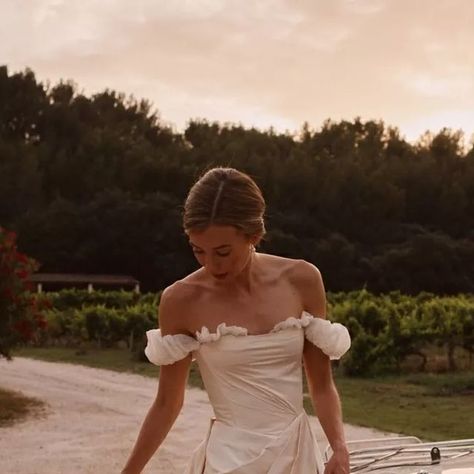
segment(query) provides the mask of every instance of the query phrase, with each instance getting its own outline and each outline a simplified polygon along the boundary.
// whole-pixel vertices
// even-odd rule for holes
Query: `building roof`
[[[140,282],[133,277],[128,275],[84,274],[60,273],[35,273],[30,277],[29,281],[36,283],[57,283],[96,284],[111,284],[134,285],[138,284]]]

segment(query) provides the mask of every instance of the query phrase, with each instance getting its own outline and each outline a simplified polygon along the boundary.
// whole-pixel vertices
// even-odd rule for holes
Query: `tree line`
[[[39,82],[30,68],[13,74],[4,66],[0,67],[0,224],[17,232],[19,249],[41,262],[41,272],[129,273],[139,279],[144,290],[158,290],[198,267],[181,227],[182,206],[188,189],[204,170],[214,166],[231,166],[249,173],[262,189],[267,202],[266,224],[268,231],[260,251],[309,260],[321,270],[328,291],[347,291],[365,288],[375,293],[397,290],[411,295],[426,290],[440,295],[474,291],[474,146],[465,148],[463,132],[448,129],[422,135],[414,145],[406,141],[397,128],[380,121],[326,121],[317,129],[305,123],[298,133],[278,133],[271,128],[264,131],[232,124],[190,120],[182,134],[163,121],[150,102],[109,89],[87,97],[74,82],[62,81],[53,85]]]

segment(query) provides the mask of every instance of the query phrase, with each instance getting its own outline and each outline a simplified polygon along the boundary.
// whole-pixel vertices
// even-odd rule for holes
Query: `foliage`
[[[410,355],[417,355],[422,359],[421,370],[425,369],[428,357],[428,348],[438,346],[444,349],[449,365],[448,369],[452,371],[456,369],[454,352],[463,348],[472,354],[474,334],[474,297],[470,295],[458,295],[454,297],[439,297],[433,294],[423,293],[413,297],[396,292],[378,296],[363,290],[346,294],[327,295],[330,302],[330,313],[334,319],[346,325],[351,333],[352,343],[350,351],[342,360],[342,366],[347,374],[356,376],[392,372],[400,372],[402,362]]]
[[[316,130],[306,123],[298,134],[247,129],[239,125],[212,123],[202,120],[190,120],[184,133],[175,132],[161,120],[150,104],[108,89],[87,98],[74,83],[41,84],[31,70],[11,74],[6,67],[0,67],[0,222],[19,232],[21,248],[42,262],[44,272],[128,273],[138,278],[144,291],[157,291],[197,268],[181,227],[181,208],[189,187],[202,172],[212,166],[233,166],[251,174],[262,189],[267,202],[267,238],[262,245],[262,251],[308,260],[320,268],[327,288],[334,292],[365,288],[377,294],[398,290],[415,295],[423,291],[444,295],[474,292],[474,147],[465,148],[462,133],[445,128],[436,134],[426,133],[416,144],[407,143],[398,130],[379,121],[326,121]]]
[[[42,314],[42,310],[50,305],[47,299],[39,301],[30,293],[28,279],[32,273],[38,268],[39,263],[17,250],[15,233],[0,227],[0,356],[11,360],[11,350],[19,344],[35,339],[46,327],[46,322]]]
[[[90,292],[84,289],[64,289],[60,291],[43,293],[51,303],[54,308],[59,311],[74,308],[80,309],[83,306],[97,306],[102,305],[107,308],[125,309],[131,306],[135,306],[139,304],[147,304],[158,305],[161,292],[155,293],[147,293],[141,294],[129,291],[122,290],[114,291],[101,291],[101,290]]]
[[[414,297],[397,292],[380,295],[375,295],[365,290],[346,293],[327,293],[329,320],[340,322],[346,326],[351,334],[352,347],[340,362],[341,369],[348,375],[359,376],[402,372],[408,357],[417,356],[421,361],[414,370],[427,371],[433,348],[439,347],[448,363],[446,370],[455,371],[457,355],[461,350],[473,354],[474,326],[474,296],[461,294],[454,297],[441,297],[425,292]],[[91,342],[97,347],[110,348],[122,343],[132,351],[143,353],[146,331],[156,327],[158,322],[157,312],[161,293],[140,295],[124,292],[98,292],[88,293],[83,290],[65,290],[50,294],[54,307],[45,313],[49,327],[44,338],[37,345],[64,345],[76,347]]]
[[[45,313],[49,328],[45,338],[38,344],[45,346],[58,344],[75,347],[81,346],[85,343],[92,342],[99,348],[115,347],[119,342],[124,342],[131,351],[136,350],[143,342],[146,331],[157,326],[156,305],[147,303],[142,303],[120,309],[106,306],[102,304],[92,306],[87,304],[79,308],[58,309],[54,308]]]

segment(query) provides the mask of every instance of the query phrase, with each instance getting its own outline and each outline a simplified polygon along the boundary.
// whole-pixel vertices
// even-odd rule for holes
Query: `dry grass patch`
[[[20,392],[0,388],[0,428],[3,427],[10,426],[16,423],[24,420],[32,416],[35,417],[43,413],[46,404],[40,400],[25,396]]]

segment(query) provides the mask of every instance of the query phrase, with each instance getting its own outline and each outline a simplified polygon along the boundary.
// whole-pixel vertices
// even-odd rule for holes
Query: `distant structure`
[[[131,276],[123,275],[109,275],[87,274],[51,273],[36,273],[31,276],[30,281],[36,285],[38,294],[44,291],[55,291],[64,288],[86,288],[90,294],[96,289],[130,289],[140,294],[140,282]]]

